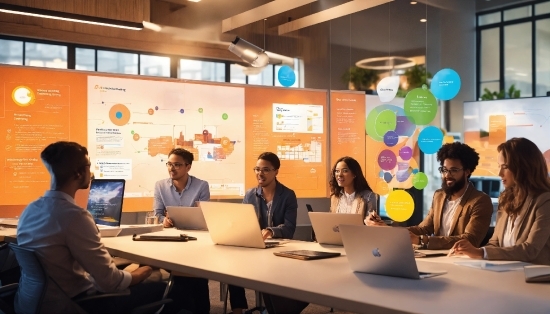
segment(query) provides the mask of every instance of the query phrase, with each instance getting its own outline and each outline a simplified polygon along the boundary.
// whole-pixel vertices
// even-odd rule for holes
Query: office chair
[[[48,276],[34,252],[34,250],[20,247],[17,244],[11,243],[9,245],[16,257],[21,269],[21,277],[17,289],[17,297],[19,304],[24,305],[24,313],[39,313],[41,308],[44,296],[49,284],[53,283],[57,287],[60,292],[61,297],[64,297],[65,301],[72,305],[75,310],[80,313],[86,313],[84,309],[79,305],[85,304],[83,303],[103,298],[118,297],[124,295],[130,295],[130,290],[126,290],[115,293],[104,294],[88,296],[73,299],[66,295],[58,284],[52,278]],[[155,313],[161,310],[164,304],[173,301],[169,299],[162,299],[162,300],[141,306],[134,309],[130,312],[134,314]],[[168,285],[164,295],[166,295],[169,288]],[[12,287],[11,291],[15,290]]]

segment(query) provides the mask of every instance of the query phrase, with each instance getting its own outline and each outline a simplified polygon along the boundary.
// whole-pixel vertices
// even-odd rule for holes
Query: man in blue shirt
[[[168,160],[166,164],[170,178],[157,181],[155,185],[154,196],[154,209],[155,213],[166,228],[173,227],[173,221],[167,216],[166,209],[167,206],[179,206],[192,207],[196,206],[197,201],[209,201],[210,197],[209,186],[207,182],[190,175],[189,174],[194,157],[192,153],[182,148],[175,148],[170,151],[168,155]],[[169,296],[174,302],[167,304],[163,313],[177,313],[179,310],[184,309],[193,313],[209,313],[210,309],[210,305],[208,279],[194,277],[180,276],[174,276],[174,285]]]
[[[292,239],[296,228],[297,208],[297,199],[294,191],[288,188],[279,182],[276,177],[280,166],[280,160],[276,154],[269,152],[265,152],[259,155],[254,171],[258,182],[258,186],[247,191],[244,198],[243,203],[248,204],[253,204],[257,215],[262,233],[264,239],[269,238],[281,238]],[[244,288],[231,285],[229,285],[231,307],[234,314],[241,314],[248,306],[245,294]],[[283,303],[292,305],[292,312],[298,312],[307,306],[307,303],[266,295],[264,293],[264,299],[268,302],[275,298],[277,303]],[[288,311],[278,311],[282,313]]]
[[[90,213],[76,204],[74,198],[77,190],[89,188],[91,176],[87,149],[75,142],[56,142],[46,147],[41,154],[41,158],[51,176],[50,188],[42,197],[28,205],[20,217],[17,230],[18,246],[33,249],[49,278],[57,284],[49,284],[40,311],[46,313],[65,313],[78,311],[64,298],[63,293],[71,298],[103,292],[112,292],[129,288],[132,293],[128,296],[122,296],[114,298],[100,298],[86,304],[85,309],[88,313],[126,313],[138,306],[160,300],[166,284],[157,282],[139,283],[151,275],[151,267],[144,266],[130,272],[117,269],[101,240],[97,227]],[[19,313],[29,312],[24,301],[28,287],[19,286],[20,298],[16,297],[15,311]]]

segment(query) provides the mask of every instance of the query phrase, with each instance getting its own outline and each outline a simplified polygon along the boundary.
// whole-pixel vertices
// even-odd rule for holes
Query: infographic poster
[[[546,97],[529,98],[468,102],[464,102],[464,135],[465,143],[474,148],[480,155],[480,163],[472,175],[477,176],[498,176],[499,167],[497,161],[498,154],[497,149],[498,145],[513,137],[525,137],[534,142],[542,152],[550,170],[550,142],[548,138],[550,131],[550,98]]]
[[[155,181],[170,177],[165,166],[170,149],[183,148],[193,153],[194,158],[190,174],[208,182],[212,198],[242,197],[245,191],[244,178],[244,163],[245,149],[243,141],[245,132],[244,109],[244,88],[190,83],[90,76],[88,80],[88,142],[92,168],[96,177],[108,179],[126,179],[125,198],[153,197]]]
[[[85,86],[86,76],[79,73],[68,73],[64,71],[11,66],[0,66],[0,73],[0,161],[3,171],[0,172],[0,202],[2,213],[9,217],[9,213],[16,212],[18,215],[25,205],[43,195],[50,187],[50,176],[40,158],[41,151],[50,143],[61,140],[70,140],[85,144],[86,140],[86,114],[85,91],[81,88]],[[82,203],[82,195],[77,193],[77,202]]]
[[[326,197],[328,184],[327,169],[327,123],[325,118],[327,114],[327,91],[321,91],[269,88],[246,87],[245,97],[246,103],[245,107],[246,133],[246,157],[245,161],[246,173],[246,188],[258,186],[253,169],[260,154],[267,151],[276,153],[282,162],[277,178],[281,183],[294,190],[298,197]]]

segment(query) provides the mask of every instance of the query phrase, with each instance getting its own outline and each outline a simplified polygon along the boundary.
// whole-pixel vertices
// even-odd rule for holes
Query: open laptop
[[[207,230],[207,225],[204,216],[200,207],[191,207],[171,206],[167,206],[166,209],[170,218],[174,224],[177,229],[188,230]]]
[[[259,222],[252,204],[229,203],[221,202],[211,202],[201,201],[200,205],[212,240],[215,244],[246,247],[253,248],[263,248],[274,247],[280,243],[279,241],[268,240],[264,241],[261,232]]]
[[[346,214],[340,213],[318,212],[308,212],[309,217],[318,243],[322,244],[339,245],[343,245],[341,236],[339,230],[339,224],[352,225],[363,225],[362,214]]]
[[[123,199],[125,184],[125,179],[94,179],[91,183],[87,206],[87,210],[89,211],[100,231],[102,236],[116,236],[120,231],[120,223],[122,212]],[[112,232],[107,231],[109,228]]]
[[[447,271],[433,272],[419,272],[414,255],[414,251],[410,241],[409,232],[406,228],[388,227],[377,227],[346,225],[340,225],[339,227],[347,257],[351,268],[355,272],[361,272],[380,275],[417,279],[432,277],[444,274]]]

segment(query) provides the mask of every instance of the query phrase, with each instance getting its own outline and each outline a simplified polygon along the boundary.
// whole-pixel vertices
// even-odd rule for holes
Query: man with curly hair
[[[424,249],[449,249],[459,240],[466,239],[476,247],[479,247],[489,228],[493,210],[493,206],[490,197],[486,194],[477,190],[473,184],[468,180],[479,163],[479,154],[468,145],[458,142],[444,144],[437,153],[437,159],[440,163],[439,170],[442,176],[442,186],[434,194],[431,208],[427,216],[419,225],[408,227],[412,244],[420,246]],[[386,225],[373,213],[367,220],[367,226]]]

